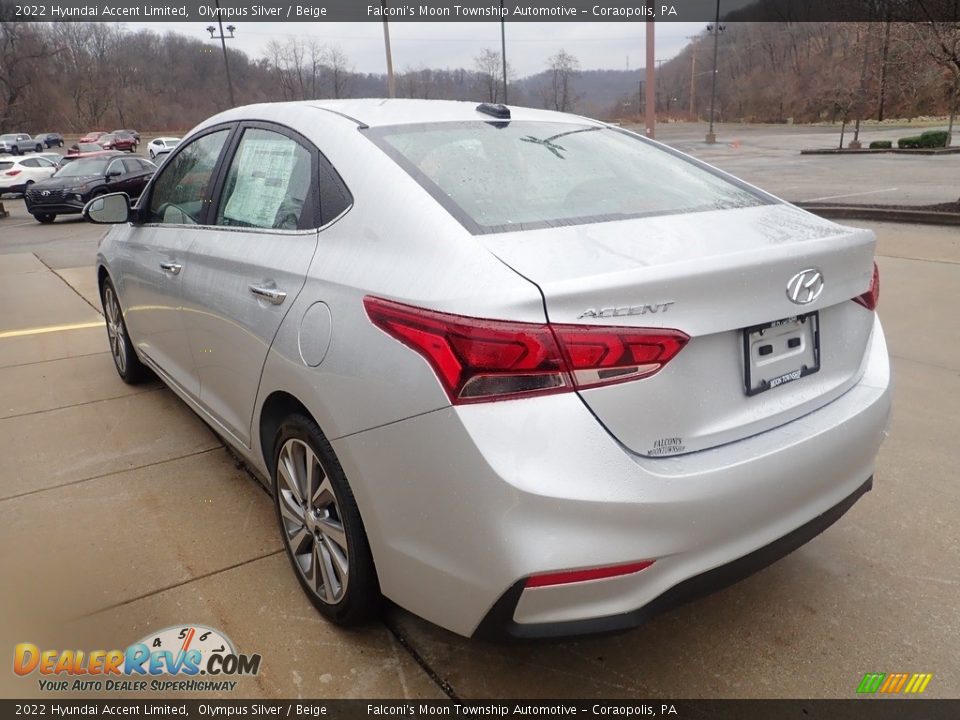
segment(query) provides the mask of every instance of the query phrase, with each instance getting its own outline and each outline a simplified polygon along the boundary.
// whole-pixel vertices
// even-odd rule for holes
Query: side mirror
[[[107,178],[113,177],[117,177],[121,175],[122,175],[122,171],[118,169],[114,169],[107,172],[106,175]]]
[[[83,217],[90,222],[98,224],[116,224],[128,222],[130,217],[130,199],[126,193],[113,193],[94,198],[87,203],[83,210]]]

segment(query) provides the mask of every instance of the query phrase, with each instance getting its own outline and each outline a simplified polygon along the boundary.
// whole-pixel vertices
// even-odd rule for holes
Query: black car
[[[62,134],[58,133],[39,133],[34,138],[37,142],[42,142],[47,149],[54,146],[60,147],[64,147],[64,140]]]
[[[53,177],[35,183],[27,192],[25,198],[27,210],[41,223],[52,223],[58,214],[79,214],[87,202],[94,197],[113,192],[126,192],[133,200],[139,196],[157,168],[148,160],[130,156],[120,152],[114,152],[94,157],[82,158],[62,167]]]

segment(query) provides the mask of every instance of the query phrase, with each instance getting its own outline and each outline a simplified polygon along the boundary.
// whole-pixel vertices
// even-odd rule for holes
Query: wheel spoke
[[[296,500],[298,504],[303,505],[303,498],[296,480],[296,476],[292,460],[286,446],[280,456],[280,461],[278,464],[278,471],[285,484]]]
[[[328,603],[332,603],[336,602],[336,596],[339,592],[339,587],[333,587],[336,580],[333,569],[329,550],[322,541],[315,544],[315,556],[320,560],[319,565],[322,577],[323,587],[317,587],[318,593],[322,593],[325,597]]]
[[[338,546],[344,550],[347,550],[347,543],[342,523],[330,517],[326,517],[318,519],[319,528],[321,533]]]
[[[321,483],[320,482],[312,499],[312,506],[317,509],[327,510],[332,506],[336,506],[336,499],[329,478],[324,477]]]
[[[319,461],[309,448],[304,447],[304,457],[305,479],[304,486],[305,496],[310,499],[309,506],[313,508],[317,507],[315,500],[316,486],[322,476],[322,471],[319,466]]]
[[[349,572],[349,566],[348,559],[344,550],[337,546],[335,542],[328,536],[324,536],[324,543],[330,555],[333,562],[333,567],[341,588],[344,584]]]
[[[279,499],[279,506],[281,514],[285,519],[296,526],[302,527],[305,525],[304,512],[302,508],[297,504],[291,493],[281,489]]]
[[[315,545],[312,537],[309,531],[305,527],[301,526],[292,532],[288,532],[289,543],[292,552],[295,556],[304,554],[310,545]]]

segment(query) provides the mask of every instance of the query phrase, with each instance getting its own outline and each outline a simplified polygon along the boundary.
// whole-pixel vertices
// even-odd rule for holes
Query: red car
[[[85,144],[80,146],[79,150],[74,151],[77,146],[73,146],[68,153],[61,158],[59,165],[60,167],[72,161],[85,158],[117,155],[116,151],[103,150],[99,145],[93,145]],[[85,150],[84,147],[92,147],[97,149]]]
[[[137,141],[135,137],[128,133],[112,133],[101,136],[96,142],[106,150],[123,150],[135,152],[137,148]]]
[[[79,139],[78,143],[93,143],[97,142],[99,138],[106,134],[105,131],[93,131],[88,133]]]

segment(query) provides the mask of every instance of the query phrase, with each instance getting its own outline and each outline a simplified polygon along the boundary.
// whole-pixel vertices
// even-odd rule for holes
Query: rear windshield
[[[0,162],[0,171],[4,171],[13,168],[14,164],[13,162]]]
[[[640,217],[746,207],[768,203],[767,199],[684,158],[632,134],[612,128],[572,124],[516,121],[507,123],[475,122],[382,127],[367,131],[371,138],[473,233],[491,233],[600,222]]]

